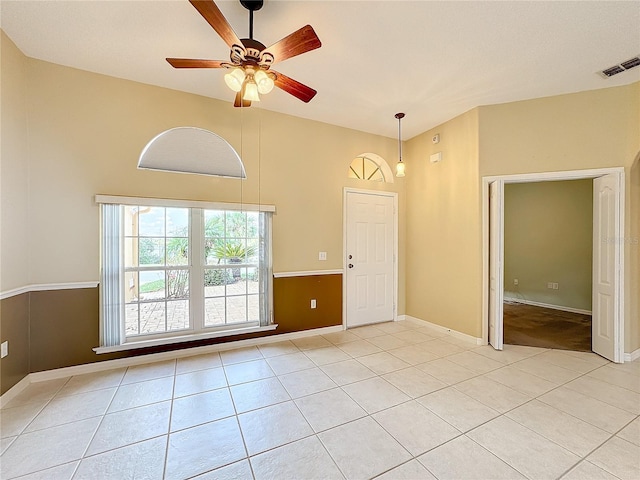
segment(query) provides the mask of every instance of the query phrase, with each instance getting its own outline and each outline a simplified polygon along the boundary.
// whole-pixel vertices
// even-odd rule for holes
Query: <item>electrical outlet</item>
[[[519,285],[519,281],[518,279],[514,279],[513,282],[514,286],[518,286]]]
[[[319,257],[318,257],[320,261],[326,261],[327,259],[327,252],[319,252]]]
[[[311,304],[310,308],[313,309],[315,309],[317,305],[316,300],[317,299],[311,299]]]
[[[3,358],[7,356],[8,354],[8,341],[4,341],[0,346],[0,358]]]

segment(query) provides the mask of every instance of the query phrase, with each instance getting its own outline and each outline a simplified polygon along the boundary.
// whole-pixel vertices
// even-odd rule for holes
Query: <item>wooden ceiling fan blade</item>
[[[225,42],[229,47],[233,47],[234,45],[243,46],[237,35],[215,3],[211,0],[190,0],[190,2],[198,11]]]
[[[274,62],[280,62],[293,57],[321,47],[321,43],[314,30],[310,25],[307,25],[287,36],[265,49],[262,54],[268,53],[274,57]]]
[[[278,72],[271,70],[276,75],[275,86],[285,91],[306,103],[307,103],[316,95],[317,91],[297,81]]]
[[[194,59],[172,58],[166,58],[167,62],[175,68],[223,68],[223,65],[229,63],[224,61],[214,60]]]
[[[251,105],[251,101],[243,99],[243,92],[237,92],[234,103],[234,107],[250,107]]]

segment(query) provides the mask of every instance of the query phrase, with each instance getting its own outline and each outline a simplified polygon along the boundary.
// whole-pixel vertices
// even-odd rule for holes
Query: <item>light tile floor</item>
[[[640,362],[613,365],[594,354],[509,346],[502,352],[471,344],[409,321],[364,327],[332,334],[188,357],[32,384],[1,410],[0,475],[2,479],[200,479],[442,479],[640,479]]]

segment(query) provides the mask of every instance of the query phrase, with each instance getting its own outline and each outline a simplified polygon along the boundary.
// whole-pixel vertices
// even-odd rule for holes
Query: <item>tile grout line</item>
[[[347,478],[345,474],[340,467],[336,461],[328,450],[326,446],[316,431],[311,424],[298,405],[292,397],[291,401],[293,405],[298,411],[309,427],[311,434],[302,438],[288,443],[289,444],[311,437],[315,437],[318,441],[334,465],[345,479]],[[280,447],[275,447],[273,450]],[[265,453],[264,451],[260,453]]]
[[[599,467],[588,460],[588,457],[612,439],[618,436],[619,433],[630,424],[640,417],[640,415],[630,421],[621,428],[616,432],[612,434],[605,432],[610,435],[609,438],[595,447],[585,455],[581,457],[579,461],[574,464],[561,475],[557,478],[561,478],[581,463],[585,461],[591,463],[597,467],[618,478],[618,476],[602,467]]]
[[[82,462],[86,456],[88,450],[96,436],[98,431],[104,420],[112,404],[128,370],[129,366],[123,373],[123,374],[113,395],[107,406],[103,415],[101,415],[101,418],[98,424],[82,454],[75,468],[71,478],[75,476],[79,469]],[[69,378],[68,383],[72,380],[73,376]]]
[[[173,411],[173,405],[175,397],[176,380],[177,372],[177,358],[174,361],[174,371],[171,394],[171,402],[169,412],[169,420],[167,428],[167,436],[165,444],[165,450],[163,468],[162,479],[166,478],[166,473],[169,457],[169,450],[171,434],[171,427]]]
[[[236,406],[236,402],[231,389],[231,384],[230,386],[226,370],[223,363],[223,372],[227,386],[226,388],[229,390],[229,394],[235,414],[234,415],[237,427],[241,437],[243,444],[244,451],[246,456],[244,457],[249,465],[249,468],[253,479],[255,480],[255,475],[252,463],[250,459],[249,451],[247,446],[244,433],[240,424],[239,418],[239,414]]]
[[[344,425],[369,417],[389,435],[393,438],[395,442],[399,444],[411,457],[410,459],[384,472],[377,474],[377,476],[382,475],[387,472],[407,463],[413,460],[417,460],[419,455],[423,455],[462,436],[469,438],[472,441],[477,444],[472,438],[467,436],[468,433],[504,415],[508,419],[513,421],[519,425],[533,432],[548,441],[569,452],[574,453],[540,433],[536,432],[528,427],[506,416],[506,415],[514,410],[534,401],[535,400],[541,401],[539,398],[544,395],[565,386],[570,383],[608,365],[607,363],[595,367],[586,372],[578,372],[548,361],[547,362],[559,368],[563,368],[574,373],[579,375],[572,379],[564,382],[547,391],[535,396],[533,396],[525,402],[505,411],[504,413],[498,412],[498,416],[479,424],[465,432],[462,432],[454,437],[416,456],[414,456],[388,431],[373,417],[373,415],[413,401],[418,401],[418,399],[432,394],[450,387],[456,389],[455,386],[468,380],[485,376],[490,373],[501,369],[538,356],[543,354],[548,351],[555,351],[555,349],[547,349],[515,361],[506,363],[481,373],[473,372],[474,376],[451,384],[442,381],[427,372],[423,372],[427,375],[434,378],[444,384],[446,385],[420,396],[414,397],[410,395],[384,378],[384,375],[410,369],[434,361],[442,359],[447,359],[453,355],[460,353],[471,352],[482,356],[492,361],[493,359],[480,353],[474,351],[481,347],[466,349],[460,352],[454,352],[450,354],[439,356],[431,360],[417,364],[410,363],[405,367],[385,373],[385,374],[372,371],[373,376],[363,380],[358,380],[341,385],[337,385],[329,389],[304,395],[295,399],[283,385],[280,377],[293,373],[317,368],[320,371],[327,375],[321,367],[344,361],[355,360],[359,364],[371,371],[368,367],[359,360],[359,358],[369,356],[367,355],[355,357],[348,353],[343,351],[340,346],[350,342],[336,344],[325,338],[332,345],[328,346],[319,346],[315,348],[304,350],[300,350],[294,353],[303,353],[305,358],[309,359],[314,365],[311,367],[286,373],[278,374],[274,373],[274,377],[266,377],[269,378],[276,378],[279,384],[288,395],[289,399],[262,407],[255,408],[242,413],[243,414],[256,411],[261,409],[288,402],[292,402],[307,424],[310,428],[311,433],[303,437],[271,448],[258,453],[254,456],[249,455],[245,439],[239,421],[239,415],[235,404],[235,400],[231,394],[231,388],[225,367],[236,365],[252,361],[258,360],[260,359],[251,359],[233,363],[226,365],[221,361],[221,366],[226,382],[226,387],[220,387],[207,391],[213,391],[225,388],[229,391],[235,414],[224,418],[230,418],[231,416],[235,416],[237,425],[240,432],[245,450],[246,457],[243,458],[248,461],[252,474],[255,478],[255,475],[251,461],[251,457],[264,454],[265,453],[313,436],[317,438],[323,446],[324,450],[332,460],[340,472],[344,475],[344,474],[333,458],[320,438],[319,434],[330,430],[339,426]],[[317,394],[323,391],[336,390],[339,389],[357,405],[364,409],[365,416],[328,428],[320,432],[316,432],[302,412],[296,401],[296,400]],[[404,400],[397,404],[372,413],[370,413],[360,405],[361,404],[345,391],[343,387],[363,381],[369,380],[376,378],[380,378],[399,391],[408,396],[408,399]],[[321,348],[331,347],[337,348],[351,358],[344,360],[339,360],[321,365],[316,364],[307,353],[307,352]],[[173,409],[173,404],[176,399],[175,396],[176,380],[178,375],[177,370],[177,360],[174,360],[174,368],[172,389],[171,404],[169,415],[169,424],[167,436],[167,443],[165,449],[165,462],[163,471],[163,475],[166,476],[166,471],[168,459],[169,439],[171,432],[171,425]],[[119,388],[121,387],[129,367],[125,372],[120,380],[119,384],[104,413],[100,415],[101,419],[88,444],[82,456],[79,460],[74,470],[73,475],[76,474],[81,462],[85,458],[89,458],[93,456],[86,457],[86,452],[93,441],[108,412],[108,411],[114,400]],[[609,436],[606,440],[594,448],[584,456],[577,454],[580,459],[566,471],[561,475],[564,475],[583,461],[588,461],[587,459],[590,455],[607,442],[616,436],[631,423],[640,418],[637,414],[634,419],[631,420],[612,434],[608,432]],[[50,398],[38,412],[35,416],[22,430],[16,437],[14,441],[22,435],[24,434],[24,430],[30,425],[51,402],[54,398],[55,399],[62,389],[70,380],[74,376],[70,377],[57,389],[52,398]],[[557,409],[552,405],[549,405],[543,401],[541,402],[553,409],[557,410],[562,413],[566,414],[578,420],[586,423],[596,428],[600,428],[589,422],[574,416],[573,414]],[[418,402],[422,406],[446,423],[447,425],[451,425],[455,430],[460,431],[458,428],[452,425],[443,418],[439,416],[436,412],[431,411],[428,407]],[[405,346],[419,346],[419,345],[440,339],[442,337],[438,337],[426,341],[407,345]],[[529,396],[529,395],[499,381],[493,380],[507,388],[513,389],[516,392]],[[388,353],[401,361],[402,359],[393,354],[392,349],[381,349],[381,353]],[[270,357],[265,357],[263,353],[258,349],[260,354],[265,361],[269,358],[290,354],[292,352],[284,353]],[[518,471],[515,467],[498,457],[492,452],[487,450],[491,455],[497,458],[502,462],[508,465]],[[216,470],[237,462],[237,461],[227,464],[218,466],[210,471]],[[357,341],[363,340],[377,348],[381,348],[370,342],[365,338],[359,338]],[[547,381],[549,380],[534,374],[524,371],[521,372],[529,374]],[[250,380],[236,385],[240,385],[264,379],[260,379]],[[612,405],[607,402],[602,402],[604,403],[628,413],[628,411]],[[185,396],[186,397],[197,395],[204,392],[195,392]],[[460,364],[448,359],[461,368],[468,368]],[[154,379],[148,379],[146,380],[142,380],[126,385],[130,385]],[[600,402],[600,400],[587,394],[587,397]],[[204,422],[200,425],[211,423],[222,419],[217,419],[209,422]],[[138,442],[134,442],[125,446],[143,442],[150,439],[146,439]],[[56,466],[64,465],[71,462],[65,462],[64,464],[60,464],[47,468],[52,468]],[[614,385],[625,390],[630,390],[618,385]],[[384,333],[381,335],[395,335],[392,333]],[[480,403],[490,408],[494,408],[482,402]],[[194,427],[193,426],[180,430],[181,431]],[[110,450],[115,450],[123,447],[118,447]],[[207,472],[201,472],[196,475],[200,475]],[[429,471],[427,467],[421,464],[428,471]],[[196,370],[208,370],[209,368]],[[478,445],[482,448],[486,450],[482,445]],[[122,411],[130,410],[129,409],[119,410]],[[137,408],[139,407],[131,407],[131,409]],[[160,403],[158,402],[153,402],[153,404]],[[456,343],[451,345],[453,345],[457,347]],[[400,349],[405,347],[396,347]],[[79,392],[83,394],[88,392]],[[469,396],[463,392],[460,392],[463,394]],[[158,438],[160,435],[152,438]],[[191,372],[182,372],[185,373],[193,373]],[[161,379],[165,377],[157,377]],[[580,391],[576,393],[582,394]],[[74,422],[66,422],[70,424]],[[573,391],[569,386],[568,388]],[[404,331],[410,331],[410,329]]]

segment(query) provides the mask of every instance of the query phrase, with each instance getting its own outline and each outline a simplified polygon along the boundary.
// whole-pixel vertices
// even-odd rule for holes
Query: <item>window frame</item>
[[[120,239],[119,254],[119,272],[108,279],[104,272],[105,254],[105,227],[105,219],[101,220],[101,277],[100,328],[101,334],[100,347],[93,349],[98,353],[103,353],[147,346],[188,341],[203,338],[212,338],[234,334],[276,328],[273,322],[272,223],[272,215],[275,211],[275,206],[271,205],[192,201],[184,200],[96,195],[95,202],[101,205],[110,205],[118,207],[121,222],[118,233]],[[124,220],[124,210],[125,206],[142,206],[189,209],[189,222],[188,233],[189,245],[187,269],[189,273],[189,325],[187,329],[174,330],[145,334],[125,335],[126,324],[124,290],[124,275],[126,271],[140,271],[148,268],[167,271],[172,269],[173,265],[165,265],[157,268],[138,265],[135,269],[125,267],[125,257],[124,244],[125,237]],[[199,274],[204,272],[212,265],[207,265],[203,243],[206,235],[204,221],[206,210],[250,212],[257,212],[261,214],[258,219],[258,235],[259,249],[257,265],[261,278],[257,294],[260,314],[258,320],[235,323],[206,326],[205,313],[205,292],[204,277],[199,279]],[[102,299],[109,293],[104,284],[111,282],[112,291],[116,277],[121,291],[119,299],[119,335],[114,334],[113,319],[105,319],[105,311],[109,309],[109,299]],[[242,268],[248,268],[246,262],[236,265]],[[249,297],[248,289],[243,296]],[[105,215],[101,207],[101,216]],[[219,268],[231,268],[226,265]]]

